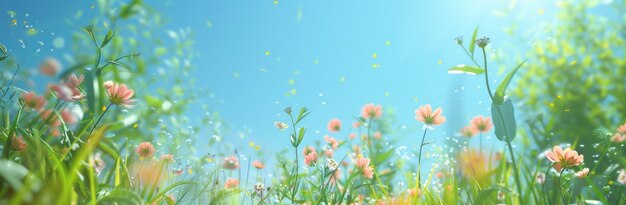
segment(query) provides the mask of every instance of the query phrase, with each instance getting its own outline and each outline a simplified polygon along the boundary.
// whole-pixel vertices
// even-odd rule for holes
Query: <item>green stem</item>
[[[113,104],[114,103],[110,103],[106,108],[102,114],[100,116],[94,125],[90,132],[90,136],[93,133],[96,128],[98,124],[106,113],[110,108]]]
[[[366,142],[368,146],[369,153],[369,157],[372,161],[372,164],[377,165],[373,160],[374,160],[374,150],[372,149],[371,140],[371,122],[372,122],[371,118],[369,118],[367,124],[367,129],[368,127],[367,134],[367,142]]]
[[[559,192],[560,195],[562,199],[563,204],[567,205],[565,198],[563,194],[562,186],[561,183],[561,179],[562,175],[565,170],[565,168],[562,168],[562,170],[560,172],[558,180]]]
[[[424,131],[420,145],[419,153],[418,158],[418,188],[421,189],[421,165],[422,151],[424,143],[425,138],[428,128],[425,128]]]
[[[298,152],[298,146],[295,146],[294,149],[294,153],[296,158],[295,169],[294,178],[295,176],[295,181],[293,189],[291,199],[293,203],[295,200],[295,196],[299,185],[298,182],[299,163]],[[293,116],[290,114],[289,114],[293,130],[293,134],[294,138],[298,136],[297,135],[296,125],[294,121]]]
[[[491,90],[490,87],[488,73],[487,61],[486,56],[486,52],[484,48],[482,48],[484,64],[485,76],[486,88],[487,86],[488,93],[493,103],[494,100],[493,95]]]
[[[518,199],[520,203],[521,204],[525,204],[523,201],[523,197],[521,197],[522,193],[522,189],[521,184],[519,177],[519,170],[517,169],[517,165],[511,143],[510,142],[510,136],[508,132],[508,130],[505,123],[504,122],[503,118],[504,119],[501,108],[497,106],[496,107],[497,111],[498,111],[501,122],[504,127],[504,130],[506,138],[505,140],[511,157],[514,173],[514,177],[516,184],[517,190],[519,195]],[[483,46],[482,48],[484,64],[486,86],[489,94],[489,96],[492,101],[493,104],[494,102],[494,98],[490,87],[488,75],[488,71],[486,53],[486,52]]]

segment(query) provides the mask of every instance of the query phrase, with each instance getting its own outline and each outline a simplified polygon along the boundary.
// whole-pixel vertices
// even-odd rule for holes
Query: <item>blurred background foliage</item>
[[[525,118],[526,129],[520,132],[525,137],[527,145],[532,138],[532,144],[537,146],[540,152],[560,143],[569,143],[578,151],[585,155],[585,159],[604,167],[611,164],[598,161],[603,159],[624,164],[623,154],[624,146],[617,148],[609,140],[611,133],[615,133],[618,126],[626,122],[626,54],[625,50],[626,30],[626,1],[616,1],[607,5],[602,1],[559,1],[555,22],[539,26],[546,37],[541,40],[533,40],[532,49],[525,54],[529,59],[516,82],[512,95],[521,101],[519,107]],[[605,158],[598,154],[607,149],[616,152],[607,152]]]

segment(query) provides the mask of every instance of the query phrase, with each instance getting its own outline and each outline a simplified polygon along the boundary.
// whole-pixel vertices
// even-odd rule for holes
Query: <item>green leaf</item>
[[[511,142],[514,138],[516,133],[516,122],[515,118],[514,109],[511,99],[506,99],[503,103],[499,105],[492,103],[491,109],[493,122],[495,129],[495,134],[499,141],[505,141],[507,140]],[[507,134],[509,135],[507,139]]]
[[[481,74],[485,73],[485,70],[482,68],[477,67],[473,66],[465,65],[466,64],[461,64],[456,66],[455,66],[448,69],[448,73],[451,74],[467,74],[474,75]]]
[[[502,186],[493,185],[492,187],[487,188],[480,191],[475,199],[475,201],[480,202],[485,202],[495,193],[496,195],[498,191],[504,192],[506,194],[510,194],[512,193],[511,190],[506,187]]]
[[[101,204],[105,205],[112,204],[126,205],[135,204],[139,205],[146,204],[140,196],[131,190],[121,189],[115,189],[105,196],[98,200],[97,204]]]
[[[298,140],[296,146],[298,146],[301,142],[303,139],[304,135],[306,131],[306,129],[302,127],[299,129]]]
[[[295,135],[294,134],[290,134],[290,140],[292,144],[293,147],[297,147],[297,140]]]
[[[496,91],[494,98],[494,103],[499,104],[501,104],[504,100],[506,89],[510,82],[512,78],[519,69],[525,63],[527,59],[523,61],[517,66],[517,67],[507,74],[507,75],[497,88]]]
[[[479,27],[477,26],[474,31],[471,39],[470,40],[469,51],[472,57],[473,57],[474,52],[475,48],[475,43],[477,36],[477,34]]]
[[[100,46],[100,48],[102,48],[106,46],[114,36],[115,34],[116,33],[111,30],[109,30],[103,40]]]
[[[3,55],[6,55],[8,53],[7,49],[4,45],[0,43],[0,53],[1,51]]]

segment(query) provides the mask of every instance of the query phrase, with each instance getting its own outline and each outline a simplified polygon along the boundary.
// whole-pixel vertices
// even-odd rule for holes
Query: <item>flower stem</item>
[[[560,195],[562,199],[563,204],[567,205],[565,198],[563,194],[562,186],[561,183],[561,179],[562,175],[565,170],[565,168],[562,168],[562,170],[560,172],[558,180],[559,192]]]
[[[114,103],[110,103],[106,108],[102,114],[100,116],[94,125],[90,132],[90,136],[94,131],[95,129],[103,117],[113,104]]]
[[[425,128],[424,131],[420,145],[419,153],[418,158],[418,188],[421,189],[421,165],[422,151],[424,143],[425,138],[428,128]]]
[[[525,204],[523,201],[521,183],[519,177],[519,171],[517,168],[517,166],[514,153],[510,141],[510,136],[507,129],[506,125],[503,121],[503,115],[501,110],[500,107],[496,106],[496,109],[498,109],[499,116],[502,124],[504,126],[504,130],[506,138],[505,140],[511,157],[514,173],[514,177],[516,184],[517,190],[519,195],[518,199],[520,203],[521,204]],[[482,47],[483,57],[484,62],[485,78],[486,85],[488,92],[489,96],[493,103],[495,102],[494,99],[490,86],[488,76],[488,70],[487,63],[486,52],[484,47]]]
[[[291,197],[292,202],[295,201],[295,196],[298,189],[299,184],[298,181],[299,164],[298,151],[298,146],[297,144],[294,148],[294,152],[296,160],[295,167],[295,174],[294,172],[295,181]],[[289,114],[293,130],[293,134],[294,138],[298,135],[297,132],[296,128],[296,124],[291,114]]]

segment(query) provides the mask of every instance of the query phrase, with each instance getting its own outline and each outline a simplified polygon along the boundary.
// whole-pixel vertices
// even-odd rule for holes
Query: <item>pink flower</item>
[[[367,179],[372,179],[374,174],[374,168],[370,166],[366,167],[362,170],[363,177]]]
[[[355,139],[356,138],[356,134],[355,133],[351,133],[348,135],[349,139]]]
[[[468,138],[472,138],[476,133],[475,129],[472,129],[472,127],[468,126],[464,127],[463,127],[460,132],[461,136]]]
[[[239,180],[232,178],[228,178],[230,179],[227,179],[224,185],[225,188],[235,188],[239,186]]]
[[[144,158],[148,158],[152,157],[155,151],[155,149],[153,145],[151,143],[146,141],[139,144],[136,149],[136,153],[141,157]]]
[[[440,179],[444,177],[444,174],[441,172],[437,172],[435,175],[436,178]]]
[[[75,124],[77,121],[76,117],[69,111],[65,109],[60,112],[61,118],[66,124]]]
[[[471,128],[475,130],[475,132],[480,132],[485,133],[491,130],[492,126],[491,119],[490,117],[476,116],[471,121]]]
[[[312,152],[316,152],[315,148],[311,146],[308,146],[304,148],[303,151],[303,155],[305,156]]]
[[[611,140],[612,142],[619,143],[620,143],[624,141],[625,139],[626,141],[626,134],[616,133],[611,137],[610,141]]]
[[[330,183],[334,184],[341,176],[341,169],[337,169],[339,168],[335,169],[334,169],[333,173],[330,177]]]
[[[545,181],[546,177],[544,173],[538,173],[535,178],[536,183],[541,184],[543,184]]]
[[[624,124],[619,127],[618,128],[618,132],[625,134],[626,134],[626,123]]]
[[[166,163],[171,163],[175,160],[173,160],[173,155],[171,154],[163,154],[165,155],[161,155],[161,160]]]
[[[48,110],[44,110],[40,111],[39,115],[42,121],[46,124],[52,127],[57,127],[61,125],[61,121],[60,123],[58,116],[50,109],[46,109]]]
[[[337,148],[339,143],[338,142],[335,138],[331,137],[330,137],[327,135],[325,135],[324,138],[326,142],[330,145],[333,150],[336,150]]]
[[[317,162],[318,160],[318,156],[316,152],[314,151],[311,152],[305,155],[304,164],[309,167],[310,167],[314,166]]]
[[[626,171],[625,169],[621,169],[619,172],[619,174],[617,180],[620,184],[625,185],[626,185]]]
[[[54,76],[61,70],[61,66],[59,61],[57,59],[53,58],[46,58],[42,63],[40,66],[40,72],[45,75],[50,76]]]
[[[581,154],[580,156],[576,151],[568,149],[567,147],[564,151],[561,147],[557,146],[554,146],[552,151],[547,151],[545,154],[548,160],[549,160],[554,163],[554,167],[556,171],[560,172],[562,168],[569,168],[573,166],[577,166],[583,163],[585,157]]]
[[[355,128],[356,128],[360,127],[360,123],[359,122],[355,122],[351,125]]]
[[[334,151],[332,149],[328,149],[324,151],[324,153],[327,158],[331,158],[334,157]]]
[[[20,152],[25,150],[28,146],[24,141],[22,137],[14,137],[11,142],[11,148],[16,151]]]
[[[60,85],[55,84],[51,84],[50,86],[49,84],[49,90],[59,99],[70,102],[74,101],[81,100],[85,97],[84,96],[80,90],[74,87],[68,87],[67,85],[63,84],[58,84]]]
[[[412,189],[408,189],[407,192],[411,197],[419,196],[417,197],[421,196],[422,193],[420,189],[414,188]]]
[[[415,109],[415,119],[424,123],[427,125],[438,125],[443,123],[446,121],[445,117],[441,115],[442,113],[442,109],[440,108],[435,109],[434,113],[431,107],[428,103],[424,106],[420,106],[416,111]]]
[[[583,178],[588,175],[589,171],[589,168],[586,168],[582,169],[582,170],[575,173],[575,176],[578,178]]]
[[[353,149],[354,154],[358,156],[359,155],[361,155],[361,150],[359,146],[360,145],[355,145],[354,144]]]
[[[257,160],[253,161],[253,166],[257,169],[262,169],[266,166],[264,164]]]
[[[368,166],[369,166],[370,160],[369,158],[365,158],[361,156],[358,156],[354,163],[356,168],[360,169],[359,170],[363,169]]]
[[[355,166],[358,170],[362,172],[363,176],[368,179],[374,178],[373,177],[373,173],[374,175],[373,168],[374,167],[369,166],[370,160],[369,158],[363,158],[362,156],[358,156],[356,160],[355,161]]]
[[[84,75],[82,74],[79,76],[74,75],[76,74],[71,74],[66,80],[64,83],[67,86],[73,88],[75,88],[81,85],[84,80]]]
[[[341,121],[338,119],[332,119],[328,122],[327,127],[330,132],[339,132],[341,128]]]
[[[117,105],[117,106],[121,106],[129,108],[132,108],[135,101],[136,100],[130,99],[132,98],[134,94],[134,90],[129,88],[124,84],[113,83],[112,81],[108,81],[104,83],[104,87],[107,89],[107,94],[111,103]]]
[[[378,131],[374,133],[374,138],[377,139],[381,139],[382,137],[382,136],[381,132],[378,132]]]
[[[235,156],[229,156],[224,159],[223,168],[225,169],[232,170],[237,169],[241,166],[239,166],[239,161],[237,157]]]
[[[46,104],[46,101],[44,97],[42,96],[38,96],[33,92],[26,92],[21,95],[21,97],[24,103],[25,108],[30,108],[35,110],[39,110],[43,108]]]
[[[379,118],[382,114],[382,110],[380,105],[375,105],[371,103],[370,103],[363,106],[361,116],[362,117],[366,119],[375,118]]]

